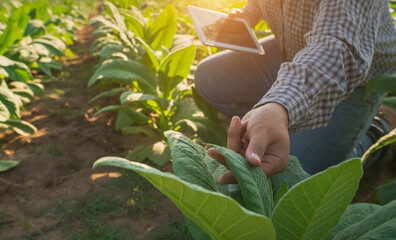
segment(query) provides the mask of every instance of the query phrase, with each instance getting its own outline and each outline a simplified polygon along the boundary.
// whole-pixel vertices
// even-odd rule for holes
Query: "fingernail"
[[[261,165],[261,160],[258,154],[254,153],[252,153],[251,156],[252,158],[256,159],[259,164]]]

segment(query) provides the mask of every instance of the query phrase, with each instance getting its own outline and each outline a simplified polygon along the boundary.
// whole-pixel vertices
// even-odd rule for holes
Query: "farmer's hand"
[[[251,23],[249,18],[244,14],[242,10],[237,8],[235,8],[231,9],[228,13],[228,16],[231,18],[241,18],[246,20],[249,26],[251,26]]]
[[[245,157],[251,166],[259,166],[265,173],[269,177],[275,174],[283,171],[287,168],[289,155],[290,143],[288,129],[288,118],[286,109],[278,103],[269,103],[252,110],[245,115],[242,121],[237,117],[233,117],[228,132],[227,147]],[[225,184],[236,183],[236,180],[232,173],[225,173],[217,180],[221,184]],[[208,150],[208,154],[227,167],[224,157],[216,149],[212,148]]]

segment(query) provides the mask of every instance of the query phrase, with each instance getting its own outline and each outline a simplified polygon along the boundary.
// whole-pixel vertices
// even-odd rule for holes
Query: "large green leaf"
[[[45,34],[46,33],[46,29],[44,24],[41,20],[35,19],[31,20],[28,23],[24,33],[24,36],[32,36],[32,37]]]
[[[15,167],[20,163],[19,161],[7,160],[0,160],[0,172],[3,172]]]
[[[108,44],[105,46],[100,50],[95,53],[94,56],[98,56],[100,59],[101,60],[109,59],[113,57],[111,56],[115,53],[123,52],[128,50],[127,48],[120,44]]]
[[[32,90],[35,95],[42,94],[44,93],[44,88],[43,84],[42,84],[40,79],[35,79],[31,81],[27,83],[27,84],[31,90]]]
[[[249,165],[244,157],[231,150],[227,148],[213,145],[221,154],[223,154],[230,169],[233,174],[237,180],[241,188],[242,195],[246,208],[257,213],[262,214],[266,216],[270,216],[272,212],[273,200],[272,191],[268,180],[261,168],[257,167],[253,167]]]
[[[300,164],[298,160],[295,156],[289,156],[289,161],[287,169],[283,172],[277,174],[271,177],[272,190],[276,193],[280,190],[283,183],[286,182],[289,189],[295,185],[296,184],[304,180],[309,177],[310,177],[310,175],[304,171]]]
[[[101,109],[92,116],[95,117],[104,112],[119,110],[122,106],[118,105],[111,105],[107,106]]]
[[[165,135],[168,139],[172,153],[174,171],[175,175],[189,182],[196,184],[209,190],[218,190],[224,194],[228,194],[228,186],[218,184],[217,179],[223,174],[229,171],[222,165],[208,155],[205,149],[181,133],[170,130],[165,132]],[[188,169],[183,167],[188,164]]]
[[[226,145],[227,139],[227,132],[223,126],[219,123],[213,122],[207,119],[203,118],[195,118],[194,117],[193,122],[197,127],[198,129],[197,131],[199,138],[203,140],[201,141],[215,143],[221,145]]]
[[[9,112],[10,116],[11,117],[15,118],[19,118],[20,116],[20,105],[18,100],[14,94],[10,91],[4,81],[0,86],[0,102],[5,105]]]
[[[99,93],[99,94],[90,100],[90,104],[91,103],[99,99],[100,98],[104,97],[108,97],[116,95],[129,90],[128,88],[122,87],[120,88],[113,88],[110,90]]]
[[[1,101],[0,102],[0,122],[2,122],[8,120],[10,117],[10,113],[8,109],[5,104]]]
[[[5,124],[13,128],[15,132],[16,132],[21,135],[27,136],[33,134],[37,132],[37,128],[33,125],[26,121],[21,120],[17,119],[9,119],[1,124]]]
[[[275,232],[270,219],[252,212],[243,208],[234,200],[220,193],[207,190],[199,186],[187,182],[169,173],[165,173],[144,164],[131,162],[125,159],[114,157],[104,157],[95,162],[94,167],[103,166],[113,166],[120,167],[132,170],[144,177],[163,193],[169,197],[175,204],[187,217],[193,221],[207,234],[214,240],[227,239],[251,240],[254,239],[270,240],[275,239]]]
[[[151,145],[151,147],[146,150],[147,156],[149,159],[151,161],[156,164],[160,166],[162,166],[171,159],[171,153],[167,142],[163,141],[159,141]]]
[[[352,225],[351,225],[340,232],[334,237],[334,240],[355,240],[372,239],[391,240],[395,239],[396,233],[396,200],[395,200],[376,211],[372,214],[366,217],[361,221]]]
[[[369,215],[381,208],[381,206],[375,204],[365,203],[357,203],[355,204],[349,205],[345,212],[344,213],[341,217],[338,223],[329,233],[323,240],[330,240],[334,239],[335,235],[339,232],[352,225],[359,222]]]
[[[89,87],[93,85],[96,81],[103,81],[109,79],[132,80],[136,80],[139,84],[139,85],[145,93],[149,93],[156,94],[156,86],[158,86],[158,82],[156,76],[148,69],[143,65],[135,61],[131,60],[116,59],[104,64],[96,70],[95,74],[90,78],[88,85]]]
[[[173,162],[173,168],[176,176],[177,176],[185,181],[198,185],[206,189],[214,191],[219,191],[215,180],[209,171],[208,167],[204,161],[203,161],[207,154],[205,150],[200,146],[192,141],[188,138],[182,134],[174,131],[168,131],[164,133],[168,139],[171,151]]]
[[[277,233],[277,239],[293,240],[294,239],[310,239],[308,240],[322,239],[334,227],[354,196],[358,186],[362,173],[362,167],[359,159],[353,159],[330,168],[307,179],[297,184],[288,191],[280,200],[273,212],[272,219],[274,225]]]
[[[382,103],[383,106],[385,106],[391,110],[394,115],[396,115],[396,97],[387,97],[387,99],[386,97]]]
[[[126,127],[128,127],[135,123],[140,124],[144,124],[148,123],[149,119],[148,117],[143,114],[132,107],[125,106],[121,106],[123,107],[120,107],[115,125],[115,130],[120,130]]]
[[[21,7],[13,9],[11,15],[8,20],[6,29],[5,29],[0,37],[0,55],[3,55],[7,48],[14,44],[14,43],[22,38],[29,19],[28,12],[28,8],[24,6]]]
[[[153,140],[161,140],[162,138],[158,129],[155,129],[148,125],[143,125],[145,126],[134,126],[122,128],[122,134],[139,134],[141,133]]]
[[[124,30],[126,29],[126,25],[125,24],[124,19],[120,13],[117,7],[112,3],[108,1],[105,1],[104,4],[106,12],[114,19],[115,23],[120,29]]]
[[[21,81],[26,82],[32,79],[32,75],[29,68],[24,63],[16,61],[14,61],[4,56],[0,56],[0,66],[7,72],[8,78],[14,81]]]
[[[48,57],[44,58],[41,58],[39,62],[37,62],[38,65],[40,70],[42,70],[46,75],[51,76],[52,76],[51,68],[52,69],[62,70],[63,66],[62,64],[58,62],[53,60],[52,58]]]
[[[182,80],[186,78],[190,71],[191,66],[195,57],[196,46],[192,45],[187,47],[179,49],[167,55],[167,56],[161,63],[159,71],[160,83],[159,83],[161,91],[163,91],[166,97],[170,96],[171,92]]]
[[[155,71],[153,72],[157,72],[160,66],[159,59],[159,58],[151,47],[142,39],[138,37],[137,36],[136,40],[146,52],[145,55],[143,55],[141,62],[150,68],[151,68]]]
[[[394,200],[396,200],[396,180],[394,180],[390,182],[379,187],[378,186],[377,194],[377,198],[379,202],[383,205],[384,205]]]
[[[44,35],[40,37],[33,40],[32,43],[35,44],[40,44],[46,47],[50,52],[52,56],[64,56],[66,48],[66,46],[64,42],[58,38],[54,36],[50,35]]]
[[[9,85],[9,89],[13,92],[15,96],[20,98],[23,104],[27,104],[33,102],[34,100],[34,93],[31,89],[27,83],[23,82],[11,82]]]
[[[131,161],[136,162],[143,162],[147,157],[147,151],[151,149],[152,145],[140,145],[136,147],[130,152],[129,152],[125,158]]]
[[[164,9],[155,20],[155,21],[150,23],[148,27],[148,41],[151,47],[156,50],[161,50],[161,45],[168,49],[171,47],[173,40],[174,35],[175,35],[177,30],[177,26],[175,12],[173,5],[171,4],[164,8]]]
[[[396,91],[396,75],[388,74],[384,74],[376,77],[369,82],[367,87],[366,90],[365,95],[366,99],[369,96],[370,92],[385,93],[391,91]]]
[[[123,93],[122,93],[120,97],[120,101],[122,105],[125,105],[129,103],[146,101],[150,100],[154,100],[155,101],[159,100],[159,97],[155,95],[151,94],[146,94],[138,92],[131,91],[127,91]]]
[[[104,47],[110,44],[116,44],[120,45],[122,44],[121,41],[111,38],[109,37],[111,36],[106,36],[104,37],[100,37],[98,38],[91,44],[90,49],[90,53],[92,54],[100,50]]]
[[[139,10],[134,7],[130,10],[122,9],[120,9],[120,13],[124,16],[127,29],[131,31],[135,34],[135,36],[140,38],[145,39],[146,33],[145,25],[146,25],[144,18],[140,13]]]
[[[48,20],[50,16],[49,17],[48,10],[48,0],[38,0],[33,3],[34,5],[34,7],[33,11],[30,12],[31,17],[35,19],[41,19],[44,21]]]

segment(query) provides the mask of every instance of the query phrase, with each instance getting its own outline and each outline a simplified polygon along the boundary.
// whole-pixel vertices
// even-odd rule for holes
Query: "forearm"
[[[278,102],[288,110],[289,118],[289,126],[291,130],[295,131],[320,127],[326,125],[330,119],[334,107],[345,98],[362,82],[366,80],[373,58],[375,46],[375,40],[379,26],[377,13],[380,6],[374,1],[368,1],[361,4],[361,9],[357,9],[351,13],[349,8],[343,8],[343,6],[333,6],[337,3],[330,1],[323,1],[311,31],[305,34],[305,38],[307,45],[296,54],[291,62],[283,63],[278,73],[278,78],[271,88],[255,107],[260,106],[268,102]],[[328,15],[331,9],[335,14]],[[355,2],[350,0],[347,3]],[[370,12],[366,13],[368,8]]]

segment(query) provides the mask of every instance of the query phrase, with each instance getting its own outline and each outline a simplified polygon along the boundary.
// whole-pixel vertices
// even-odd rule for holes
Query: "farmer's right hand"
[[[235,8],[231,9],[228,13],[228,16],[231,18],[241,18],[246,20],[249,26],[251,26],[251,23],[249,18],[244,14],[242,10],[237,8]]]
[[[245,116],[242,121],[237,117],[233,117],[230,126],[228,130],[227,147],[228,148],[245,157],[248,163],[252,166],[260,167],[265,174],[269,177],[275,174],[283,171],[287,168],[290,145],[288,129],[288,117],[286,109],[278,103],[267,103],[248,112]],[[222,164],[228,167],[224,157],[220,152],[213,148],[208,150],[208,154]],[[231,172],[222,175],[217,181],[221,184],[225,184],[236,183],[236,179]]]

